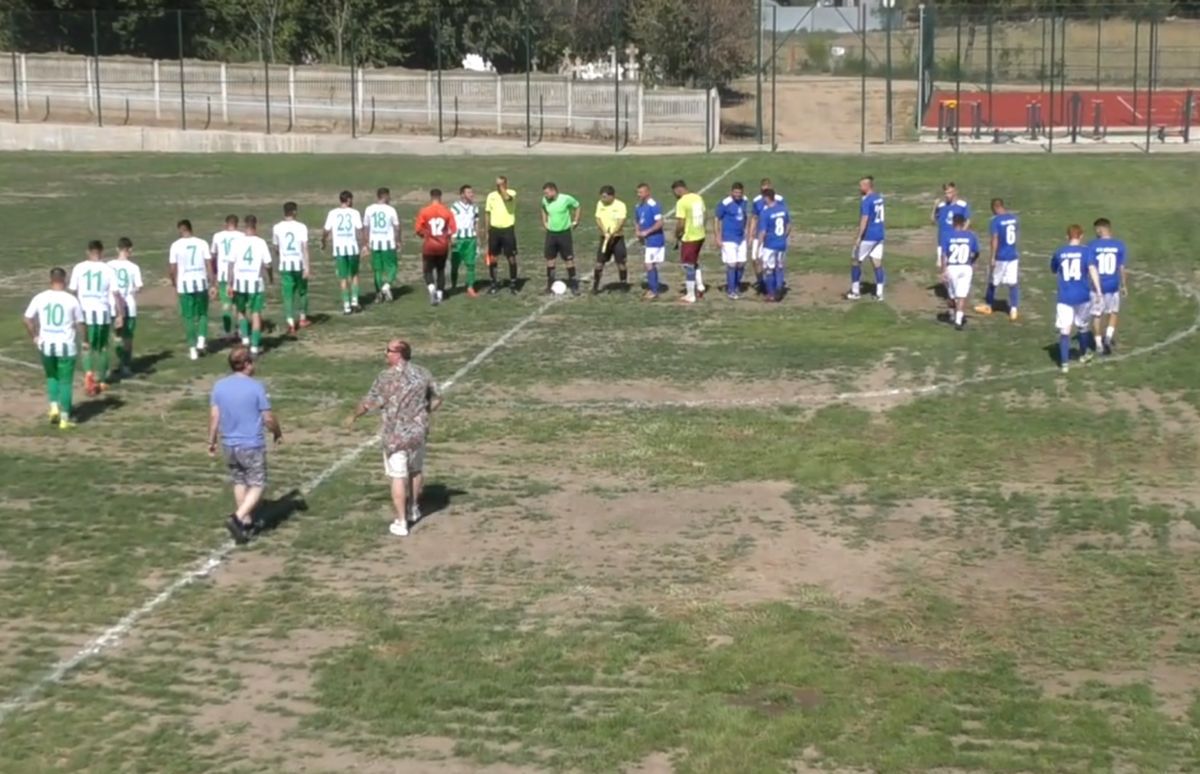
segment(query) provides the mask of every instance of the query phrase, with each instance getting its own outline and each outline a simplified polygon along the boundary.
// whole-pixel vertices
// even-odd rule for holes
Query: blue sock
[[[764,292],[769,297],[773,297],[776,291],[775,284],[775,273],[772,269],[764,272],[763,283],[764,281]]]
[[[744,264],[739,264],[735,269],[735,290],[738,290],[740,293],[740,287],[743,279],[744,271]]]
[[[781,265],[774,270],[774,286],[776,290],[776,293],[781,293],[785,286],[784,271]]]
[[[885,273],[881,266],[874,270],[876,285],[876,292],[878,295],[885,283]]]
[[[696,267],[689,264],[685,264],[685,275],[686,281],[690,282],[694,282],[695,280]]]
[[[1081,356],[1092,349],[1092,343],[1088,340],[1091,338],[1091,334],[1080,330],[1077,334],[1077,339],[1080,349]]]
[[[1059,343],[1060,361],[1061,366],[1069,363],[1070,353],[1070,337],[1067,335],[1060,335]]]
[[[859,283],[861,279],[862,273],[861,265],[855,262],[851,269],[851,279],[852,283]]]
[[[735,269],[731,266],[726,266],[726,291],[728,295],[737,291],[735,273]]]
[[[1015,309],[1019,307],[1019,288],[1016,284],[1009,287],[1009,303],[1010,309]]]
[[[659,292],[658,281],[658,273],[656,268],[651,268],[647,273],[647,279],[648,289],[652,292],[657,294]]]
[[[992,283],[988,283],[985,298],[987,306],[994,306],[995,302],[996,286]]]

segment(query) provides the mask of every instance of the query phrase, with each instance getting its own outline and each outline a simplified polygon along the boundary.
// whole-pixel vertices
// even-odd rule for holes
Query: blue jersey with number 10
[[[1056,251],[1051,261],[1051,270],[1055,272],[1057,281],[1057,301],[1061,304],[1076,306],[1088,302],[1091,297],[1091,288],[1089,276],[1089,269],[1095,262],[1091,249],[1083,245],[1064,245]]]
[[[1017,216],[1011,213],[1004,213],[993,217],[989,229],[992,236],[996,238],[996,251],[994,257],[996,261],[1009,261],[1019,259],[1018,241],[1019,237],[1019,225]]]
[[[860,217],[868,217],[867,225],[862,239],[867,242],[884,242],[885,230],[885,208],[883,196],[876,192],[872,192],[863,196],[860,205]]]
[[[1092,252],[1099,276],[1102,293],[1117,293],[1120,289],[1120,269],[1126,265],[1126,246],[1121,240],[1109,237],[1096,239],[1088,245]]]

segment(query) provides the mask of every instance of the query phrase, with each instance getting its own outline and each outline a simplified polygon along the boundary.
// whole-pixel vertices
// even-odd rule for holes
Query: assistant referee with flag
[[[593,295],[601,291],[601,283],[604,266],[611,260],[615,260],[618,268],[619,279],[623,292],[628,290],[627,252],[623,232],[625,222],[627,218],[627,207],[622,201],[616,198],[614,186],[606,185],[600,189],[600,197],[595,210],[596,222],[600,232],[600,243],[597,251],[592,290]]]

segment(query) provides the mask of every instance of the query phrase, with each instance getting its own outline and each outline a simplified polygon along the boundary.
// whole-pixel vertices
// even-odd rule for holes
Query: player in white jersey
[[[371,257],[376,297],[392,301],[392,287],[397,281],[398,257],[402,242],[400,225],[397,212],[390,202],[390,190],[386,187],[377,188],[377,201],[366,208],[363,215]]]
[[[127,237],[121,237],[118,241],[118,257],[107,264],[115,271],[117,282],[117,292],[124,304],[125,310],[122,326],[115,331],[117,338],[117,350],[121,378],[129,378],[132,374],[133,339],[136,331],[138,309],[136,295],[143,287],[143,280],[140,267],[133,259],[133,242]]]
[[[169,275],[176,288],[179,300],[180,313],[184,326],[191,360],[196,360],[205,349],[208,324],[208,306],[210,298],[216,295],[212,286],[213,272],[209,244],[194,235],[191,222],[184,218],[177,223],[179,237],[171,246],[169,252]]]
[[[234,245],[234,260],[231,265],[230,276],[232,298],[241,319],[239,328],[243,346],[249,345],[251,355],[256,356],[261,353],[262,335],[262,316],[265,306],[266,288],[264,282],[264,273],[268,283],[273,283],[274,279],[271,263],[271,251],[267,244],[257,233],[257,219],[255,215],[247,215],[243,218],[244,234]]]
[[[74,426],[70,418],[72,403],[72,391],[77,345],[79,341],[86,354],[89,348],[85,334],[84,314],[78,300],[66,290],[67,275],[64,269],[56,267],[50,271],[50,288],[37,294],[26,308],[23,319],[24,325],[40,355],[46,379],[49,406],[48,415],[50,421],[64,431]]]
[[[478,232],[479,222],[479,209],[475,201],[475,194],[471,185],[461,185],[460,190],[460,197],[449,206],[454,217],[456,228],[451,250],[451,290],[457,287],[460,267],[466,267],[465,285],[468,296],[474,298],[478,295],[475,289],[476,275],[476,263],[479,252],[480,238]]]
[[[284,311],[287,322],[289,335],[295,335],[297,331],[296,308],[298,300],[299,312],[299,328],[307,328],[310,324],[308,317],[308,284],[310,276],[310,261],[307,226],[297,220],[298,205],[290,200],[283,205],[284,219],[273,226],[272,239],[278,260]]]
[[[364,224],[361,215],[353,206],[353,194],[345,189],[339,195],[339,206],[328,213],[323,230],[321,244],[323,251],[331,246],[341,290],[343,313],[348,315],[355,311],[361,311],[359,300],[359,260],[367,254]]]
[[[103,244],[98,240],[91,240],[87,247],[87,259],[74,267],[69,280],[68,289],[76,294],[84,313],[89,350],[84,354],[85,381],[85,392],[90,396],[107,390],[109,386],[109,343],[114,320],[119,328],[122,323],[124,305],[117,292],[117,277],[115,271],[103,261]]]
[[[228,288],[229,267],[232,261],[232,249],[234,241],[243,234],[238,228],[239,220],[237,215],[231,214],[226,216],[224,228],[213,235],[211,242],[211,257],[214,263],[218,290],[218,297],[221,309],[223,333],[227,340],[236,340],[235,314]]]

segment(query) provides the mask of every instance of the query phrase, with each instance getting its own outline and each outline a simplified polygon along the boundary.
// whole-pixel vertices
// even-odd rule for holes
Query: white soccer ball
[[[560,296],[564,295],[567,291],[567,286],[562,280],[557,280],[551,286],[551,290],[555,295]]]

